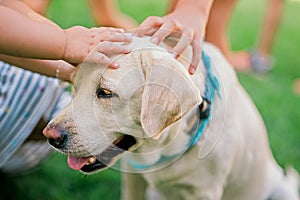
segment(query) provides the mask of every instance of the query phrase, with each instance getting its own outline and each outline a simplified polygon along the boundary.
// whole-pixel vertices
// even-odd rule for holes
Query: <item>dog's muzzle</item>
[[[136,144],[136,141],[134,137],[129,135],[122,135],[110,145],[101,153],[98,155],[92,155],[84,157],[80,157],[74,156],[70,154],[68,156],[68,163],[69,167],[75,170],[80,170],[86,173],[90,173],[107,168],[113,164],[118,156],[126,151],[128,151],[132,146]],[[44,129],[43,133],[48,139],[49,144],[58,150],[62,150],[65,146],[68,141],[68,134],[64,131],[52,126],[48,126]]]
[[[104,169],[113,164],[118,156],[126,151],[135,144],[136,144],[136,141],[133,136],[125,135],[123,135],[114,142],[105,150],[99,155],[95,156],[91,156],[83,162],[78,164],[82,165],[81,166],[80,170],[86,173],[89,173]],[[70,162],[72,158],[68,155],[68,161],[69,167],[73,168],[72,167]],[[76,161],[79,158],[75,158]]]

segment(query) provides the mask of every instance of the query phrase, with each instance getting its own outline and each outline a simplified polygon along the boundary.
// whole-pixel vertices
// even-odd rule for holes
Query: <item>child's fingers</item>
[[[136,28],[133,32],[133,34],[138,36],[141,37],[139,36],[144,36],[149,30],[155,27],[160,27],[163,23],[163,19],[160,17],[155,16],[151,16],[149,17],[140,24],[139,27]]]
[[[108,41],[104,41],[102,42],[97,46],[95,50],[98,52],[102,52],[107,54],[110,55],[120,53],[130,53],[130,49],[129,48],[125,46],[120,44],[121,43],[116,43]]]
[[[125,54],[130,53],[130,49],[127,48],[127,47],[120,44],[115,43],[108,41],[103,41],[105,42],[100,42],[100,44],[93,49],[89,54],[84,61],[87,62],[92,63],[103,64],[108,66],[112,68],[118,68],[118,65],[112,61],[109,57],[110,55],[117,54]]]
[[[155,27],[150,29],[144,34],[147,36],[151,36],[155,33],[157,32],[158,28],[159,27]]]
[[[91,63],[101,64],[107,66],[108,66],[112,63],[110,58],[104,54],[100,52],[96,51],[94,51],[88,55],[84,61],[84,62]]]
[[[190,29],[188,29],[184,31],[183,32],[179,40],[176,45],[172,50],[172,52],[176,58],[180,55],[181,55],[184,50],[190,45],[193,39],[194,35],[193,31]]]
[[[96,52],[98,51],[94,52],[92,53],[94,54],[90,54],[85,61],[85,62],[92,63],[100,64],[115,69],[119,68],[119,64],[112,61],[109,57],[104,54],[100,52]]]
[[[96,52],[98,51],[94,52],[88,56],[84,62],[100,64],[115,69],[119,68],[119,64],[112,61],[109,57],[104,54],[100,52]]]
[[[165,20],[164,24],[158,29],[156,33],[155,32],[150,41],[156,44],[158,44],[174,31],[179,31],[181,28],[180,24],[177,22],[173,20]]]
[[[124,34],[118,33],[113,33],[105,40],[113,42],[123,42],[128,43],[132,41],[132,38],[129,36]]]
[[[111,32],[124,33],[125,31],[125,30],[121,28],[105,27],[94,28],[96,27],[90,29],[92,30],[90,31],[95,32],[100,32],[98,33],[105,32]]]
[[[193,50],[193,54],[191,63],[189,67],[189,72],[190,74],[194,74],[196,70],[201,59],[202,45],[202,43],[199,43],[198,40],[194,39],[192,43]]]
[[[94,31],[91,39],[92,39],[93,42],[91,43],[98,44],[98,42],[106,41],[119,42],[131,42],[131,36],[130,38],[129,34],[124,34],[123,32],[109,31],[101,31],[103,32],[98,31]]]

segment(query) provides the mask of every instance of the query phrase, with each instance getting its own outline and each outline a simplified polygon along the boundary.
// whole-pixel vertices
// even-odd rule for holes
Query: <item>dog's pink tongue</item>
[[[74,157],[70,155],[68,155],[68,163],[69,167],[75,170],[79,170],[87,163],[90,158],[91,157],[84,157],[82,158],[78,157]]]

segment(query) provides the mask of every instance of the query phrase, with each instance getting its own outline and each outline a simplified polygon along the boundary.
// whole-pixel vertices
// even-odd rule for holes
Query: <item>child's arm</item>
[[[5,7],[9,8],[16,11],[33,20],[34,20],[51,24],[55,26],[57,26],[57,24],[56,24],[50,20],[43,16],[39,14],[33,10],[26,4],[22,1],[18,0],[2,0],[0,1],[0,5],[1,5]]]
[[[96,56],[88,56],[95,59],[86,61],[115,65],[110,62],[110,59],[103,55],[103,48],[95,49],[101,42],[109,41],[114,42],[129,42],[130,38],[126,37],[121,29],[105,28],[96,28],[88,29],[84,27],[76,26],[66,30],[62,30],[61,28],[46,21],[33,19],[17,11],[20,11],[17,9],[12,9],[5,7],[0,2],[0,27],[1,31],[0,40],[0,53],[13,56],[43,59],[62,59],[71,63],[82,63],[92,51]],[[121,45],[112,44],[114,45],[110,45],[110,52],[115,53],[126,53],[130,51],[127,48]]]
[[[72,74],[75,70],[76,68],[72,65],[62,60],[42,60],[36,59],[24,58],[9,56],[2,54],[0,54],[0,60],[1,60],[12,65],[25,69],[42,74],[47,76],[52,77],[58,78],[65,81],[71,82],[72,78]]]
[[[49,24],[31,20],[14,10],[1,6],[0,7],[0,28],[1,32],[0,41],[0,53],[16,56],[25,57],[37,58],[52,59],[63,59],[64,50],[66,45],[66,36],[63,30],[58,27]]]
[[[180,37],[179,41],[172,51],[175,57],[179,56],[188,45],[191,45],[193,48],[193,56],[190,64],[189,71],[192,75],[201,59],[202,43],[205,35],[205,31],[211,7],[213,0],[177,0],[174,10],[169,14],[165,16],[161,17],[152,16],[147,18],[136,30],[135,33],[140,36],[150,33],[152,36],[152,42],[157,43],[157,44],[164,40],[167,36],[173,33],[179,33]]]
[[[108,56],[117,53],[127,53],[130,51],[124,46],[113,42],[119,42],[130,41],[130,39],[116,29],[102,27],[104,28],[95,28],[90,30],[95,36],[92,37],[97,43],[93,49],[90,49],[90,53],[88,53],[83,57],[79,60],[74,60],[74,55],[77,56],[76,52],[73,52],[73,58],[71,55],[69,59],[65,59],[73,61],[72,63],[90,62],[104,64],[117,69],[118,65],[112,62]],[[8,63],[36,72],[49,76],[56,77],[67,81],[71,81],[71,75],[74,70],[74,66],[64,61],[60,60],[42,60],[11,56],[3,54],[0,54],[0,59]],[[69,30],[65,30],[66,34],[74,34],[67,38],[76,38],[76,31],[80,31],[84,27],[74,27]],[[79,38],[73,42],[74,48],[69,45],[70,50],[75,49],[83,43],[85,43],[84,39],[82,42]],[[82,56],[82,51],[79,51],[77,58],[81,58],[79,57]],[[106,39],[103,42],[101,38]],[[75,31],[72,31],[73,28]],[[65,54],[66,57],[68,54]],[[59,74],[56,73],[59,72]]]

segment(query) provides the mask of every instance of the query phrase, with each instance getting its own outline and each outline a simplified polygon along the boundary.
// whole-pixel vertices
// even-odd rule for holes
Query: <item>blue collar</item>
[[[204,111],[206,112],[204,118],[201,114],[201,110],[202,104],[200,106],[200,125],[196,133],[192,136],[190,141],[184,149],[180,152],[173,155],[168,156],[162,155],[159,160],[151,164],[140,164],[130,160],[129,163],[134,169],[139,170],[145,170],[163,163],[169,161],[176,159],[198,142],[200,138],[211,118],[212,108],[215,96],[215,92],[217,92],[219,97],[220,96],[219,89],[219,83],[217,79],[212,72],[211,65],[211,60],[209,56],[203,51],[202,52],[202,58],[206,71],[205,77],[206,75],[205,89],[203,97],[203,102],[204,100],[207,105],[206,105],[209,109]]]

